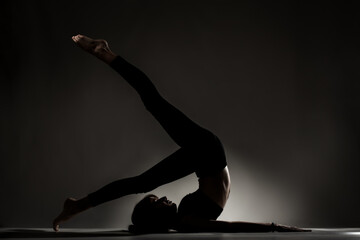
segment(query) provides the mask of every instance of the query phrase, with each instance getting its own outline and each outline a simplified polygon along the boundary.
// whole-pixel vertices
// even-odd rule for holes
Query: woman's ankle
[[[118,56],[112,52],[107,52],[103,54],[100,59],[106,63],[109,64]]]
[[[81,212],[86,210],[92,207],[90,200],[86,197],[85,197],[81,199],[80,199],[76,202],[77,207],[76,207],[78,212]]]

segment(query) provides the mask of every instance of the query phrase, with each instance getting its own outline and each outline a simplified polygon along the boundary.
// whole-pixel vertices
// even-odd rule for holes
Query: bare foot
[[[59,225],[60,223],[68,220],[80,212],[80,210],[77,203],[78,201],[72,198],[67,198],[64,203],[63,210],[60,214],[53,222],[53,228],[55,231],[59,231]]]
[[[78,35],[72,37],[72,40],[80,47],[84,50],[97,57],[107,63],[109,63],[113,60],[115,59],[116,55],[110,49],[108,44],[106,40],[100,39],[92,39],[86,36],[78,34]]]

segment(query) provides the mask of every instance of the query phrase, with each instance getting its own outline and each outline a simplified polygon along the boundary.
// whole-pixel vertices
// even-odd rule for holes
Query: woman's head
[[[174,226],[176,222],[177,210],[176,204],[170,201],[165,197],[159,198],[155,195],[151,194],[144,197],[134,208],[132,216],[132,221],[135,226],[137,230],[141,231],[154,232],[161,232],[166,231]]]

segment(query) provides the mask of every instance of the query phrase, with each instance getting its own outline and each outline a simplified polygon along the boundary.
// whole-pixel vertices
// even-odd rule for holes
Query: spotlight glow
[[[277,222],[289,224],[298,224],[298,219],[301,214],[301,202],[296,193],[277,182],[272,182],[271,172],[265,176],[254,169],[246,166],[244,158],[235,152],[228,149],[227,154],[232,184],[230,197],[228,203],[219,219],[223,220],[236,221],[271,222]]]

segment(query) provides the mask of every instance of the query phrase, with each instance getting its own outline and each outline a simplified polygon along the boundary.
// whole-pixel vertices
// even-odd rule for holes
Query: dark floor
[[[326,240],[339,239],[343,240],[352,239],[360,239],[360,228],[350,228],[326,229],[312,228],[313,232],[299,233],[198,233],[194,234],[186,233],[149,234],[141,235],[133,235],[124,230],[114,229],[62,229],[62,231],[57,233],[53,232],[52,229],[46,228],[0,228],[0,238],[23,239],[39,239],[43,240],[50,239],[63,239],[70,240],[74,239],[78,240],[83,239],[90,239],[94,240],[103,239],[118,239],[125,240],[129,239],[134,240],[147,239],[145,240],[158,239],[214,239],[232,240],[235,239],[251,239],[255,240],[260,239],[270,239],[274,240],[279,239],[288,239],[293,240],[310,239],[315,240],[319,239]]]

